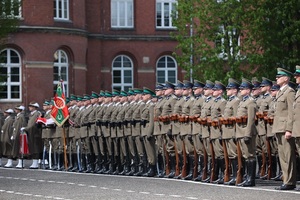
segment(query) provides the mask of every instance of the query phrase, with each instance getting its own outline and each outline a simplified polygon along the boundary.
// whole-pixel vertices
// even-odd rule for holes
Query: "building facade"
[[[52,97],[58,81],[62,78],[67,94],[89,94],[94,91],[117,89],[127,90],[128,88],[145,86],[154,89],[155,82],[163,82],[167,80],[174,83],[185,76],[185,72],[178,66],[173,54],[178,43],[170,36],[170,32],[176,32],[176,27],[171,23],[175,8],[176,0],[49,0],[38,1],[33,0],[21,1],[21,6],[17,9],[13,9],[20,19],[20,25],[17,32],[10,35],[7,40],[5,47],[1,52],[1,73],[7,81],[1,85],[0,96],[0,104],[22,104],[27,105],[32,99],[40,103],[45,99]]]

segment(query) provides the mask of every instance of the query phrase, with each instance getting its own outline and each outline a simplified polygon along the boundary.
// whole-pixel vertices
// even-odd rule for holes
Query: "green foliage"
[[[177,6],[178,18],[174,21],[179,31],[172,35],[179,43],[177,47],[180,51],[180,54],[175,55],[180,67],[188,71],[193,68],[193,78],[205,80],[219,80],[225,83],[230,76],[239,80],[243,77],[250,78],[253,76],[259,77],[264,76],[273,79],[276,72],[276,67],[283,67],[293,71],[296,64],[300,64],[300,45],[298,41],[300,41],[300,3],[296,0],[287,1],[283,0],[198,0],[191,1],[186,0],[178,0],[178,8]]]

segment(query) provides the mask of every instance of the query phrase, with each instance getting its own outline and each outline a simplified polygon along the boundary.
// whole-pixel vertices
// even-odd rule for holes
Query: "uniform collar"
[[[249,99],[249,95],[247,95],[242,98],[244,102],[245,101]]]
[[[218,102],[221,98],[221,96],[219,96],[213,100],[216,102]]]

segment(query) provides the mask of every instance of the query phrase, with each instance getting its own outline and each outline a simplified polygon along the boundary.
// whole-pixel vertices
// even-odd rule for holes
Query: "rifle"
[[[230,180],[229,165],[230,167],[229,163],[229,159],[227,149],[225,142],[224,138],[223,140],[222,138],[222,143],[224,154],[225,163],[224,178],[224,182],[228,182]]]
[[[215,155],[213,145],[211,141],[210,142],[211,157],[211,180],[210,178],[211,182],[212,182],[216,180],[215,175]]]
[[[240,146],[239,141],[237,141],[237,151],[238,167],[236,179],[236,185],[240,184],[243,180],[242,167],[243,169],[242,154]]]
[[[271,165],[272,167],[272,162],[271,147],[270,142],[268,138],[266,138],[267,150],[268,157],[268,161],[267,176],[268,174],[267,179],[270,180],[272,175],[272,170]]]
[[[261,177],[265,176],[266,172],[266,164],[267,160],[266,162],[266,156],[264,152],[262,152],[262,164],[260,173],[260,177]]]
[[[194,146],[194,166],[193,175],[193,179],[197,178],[198,174],[198,159],[199,159],[196,151],[195,144]]]

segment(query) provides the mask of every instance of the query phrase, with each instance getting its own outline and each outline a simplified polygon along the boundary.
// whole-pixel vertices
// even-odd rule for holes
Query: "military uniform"
[[[299,128],[300,130],[300,124],[299,120],[300,116],[299,112],[300,112],[300,71],[300,67],[298,64],[296,67],[296,70],[294,74],[294,78],[296,79],[296,83],[298,84],[295,99],[293,106],[293,128],[292,133],[295,138],[296,149],[297,153],[296,159],[297,177],[297,181],[299,181],[300,179],[300,133]]]
[[[222,139],[225,145],[224,150],[225,151],[226,149],[228,157],[229,158],[226,158],[224,154],[225,159],[228,159],[229,159],[232,167],[232,177],[233,178],[228,181],[224,180],[226,185],[235,185],[236,182],[237,170],[238,163],[237,158],[237,150],[235,136],[236,138],[236,133],[235,118],[237,114],[237,109],[240,102],[240,99],[236,96],[240,85],[237,81],[231,78],[228,81],[227,90],[236,89],[236,93],[231,94],[231,96],[228,96],[228,100],[225,107],[223,115],[223,120],[222,117],[220,121],[222,125]]]
[[[290,73],[283,69],[277,67],[277,82],[281,87],[276,96],[274,123],[273,126],[272,131],[275,135],[277,141],[278,147],[278,152],[281,166],[283,174],[283,185],[274,189],[283,190],[287,190],[294,189],[296,184],[296,172],[295,167],[296,169],[295,156],[295,138],[291,136],[291,133],[293,124],[293,105],[295,96],[295,92],[288,84],[288,80],[287,76],[290,76]],[[290,137],[287,140],[286,137]]]
[[[13,134],[13,128],[14,118],[11,114],[15,112],[11,109],[7,109],[4,113],[5,118],[4,121],[3,125],[1,128],[1,135],[2,149],[3,155],[7,157],[8,159],[7,164],[3,166],[11,168],[12,166],[12,142],[11,137]]]
[[[255,126],[255,118],[257,110],[257,106],[254,99],[248,95],[251,94],[244,94],[240,103],[237,110],[236,123],[237,121],[236,131],[236,135],[237,141],[240,145],[242,154],[245,159],[247,172],[246,180],[239,184],[239,186],[255,186],[256,160],[255,156],[256,152],[256,140],[257,130]],[[240,88],[242,90],[251,90],[254,86],[247,80],[243,78]]]

